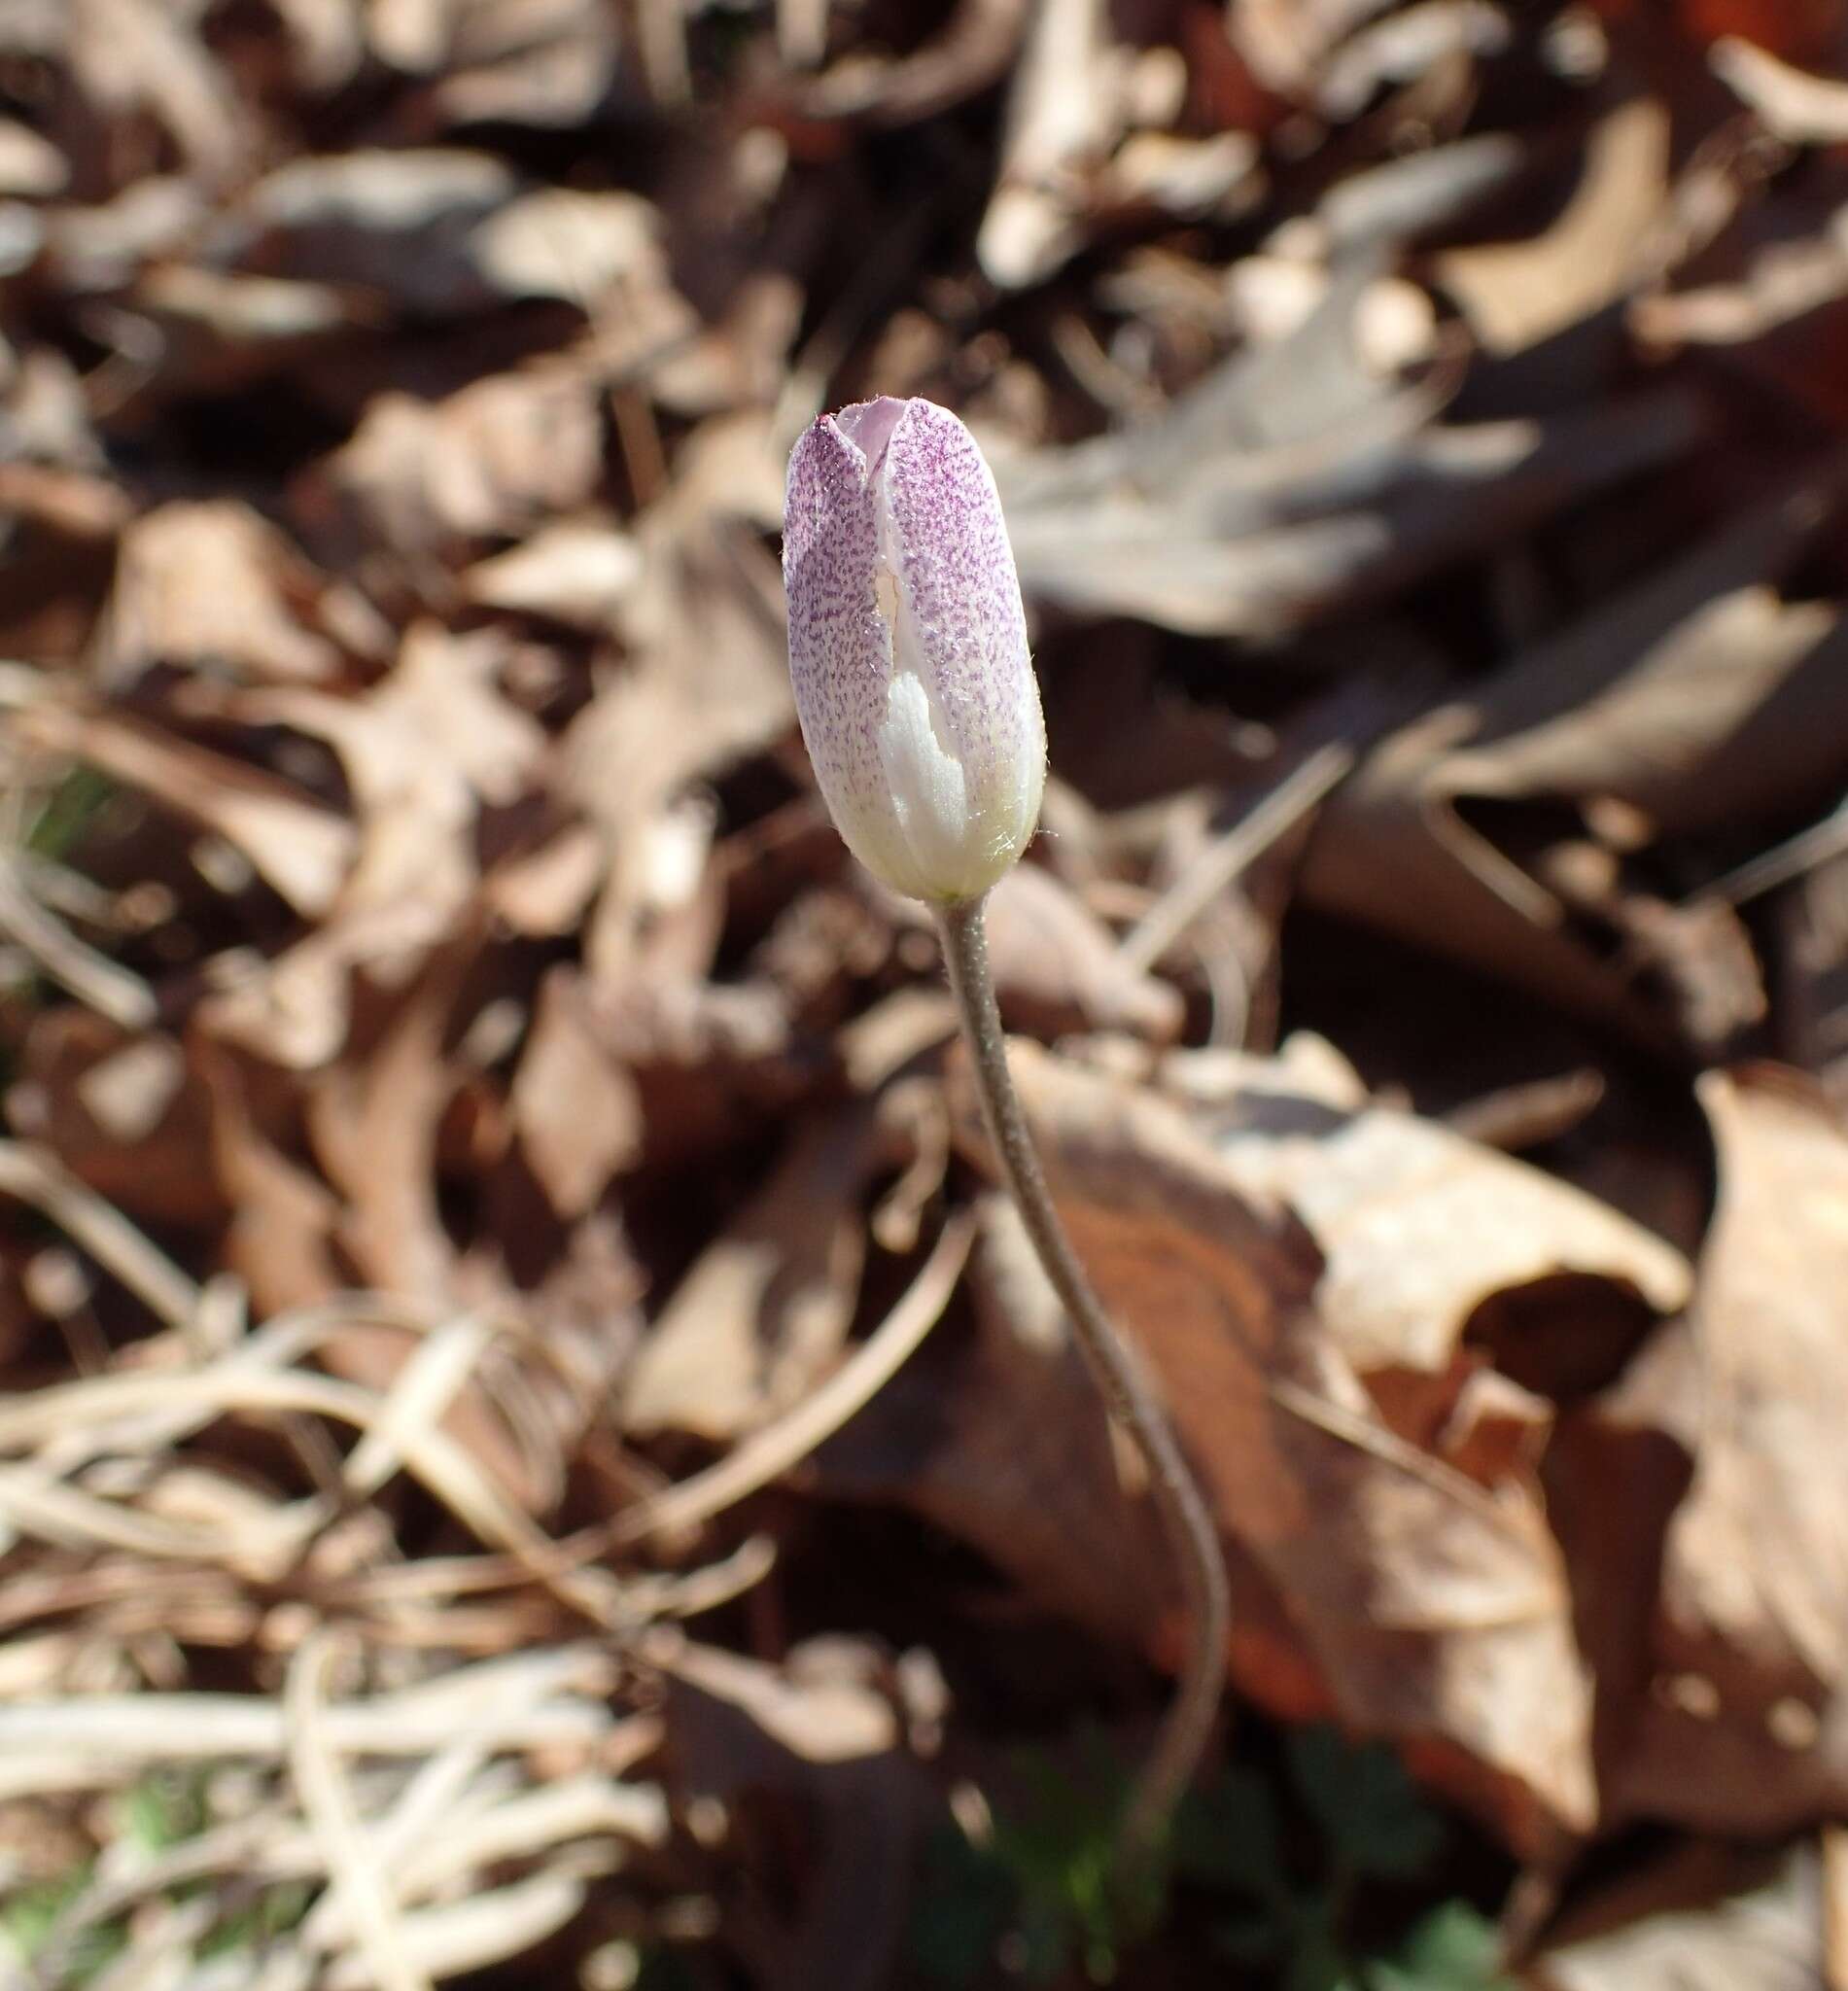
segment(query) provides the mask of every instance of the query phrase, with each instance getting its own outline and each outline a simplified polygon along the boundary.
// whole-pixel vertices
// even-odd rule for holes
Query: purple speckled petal
[[[1015,861],[1035,826],[1044,773],[1044,734],[1015,570],[994,481],[974,440],[956,417],[926,402],[884,399],[851,406],[811,426],[791,455],[785,505],[785,552],[792,680],[800,721],[824,799],[851,849],[879,878],[908,895],[944,900],[977,895]]]
[[[832,419],[840,432],[861,451],[870,474],[876,472],[895,427],[913,406],[923,404],[889,397],[882,397],[875,400],[843,407]]]
[[[882,807],[874,733],[884,710],[890,658],[889,629],[879,613],[874,587],[877,548],[876,515],[866,458],[832,417],[822,416],[802,436],[791,454],[786,486],[783,559],[788,611],[791,678],[801,727],[824,799],[838,824],[859,821]],[[857,855],[857,840],[843,827]]]
[[[1044,730],[1018,576],[994,475],[973,437],[957,416],[927,401],[913,400],[891,433],[881,468],[883,545],[898,581],[900,648],[920,658],[970,786],[972,807],[995,854],[1010,845],[1008,864],[1025,845],[1014,828],[1024,808],[1036,820],[1045,760]]]

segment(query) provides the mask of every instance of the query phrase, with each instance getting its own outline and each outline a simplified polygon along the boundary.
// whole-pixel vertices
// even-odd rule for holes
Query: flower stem
[[[1230,1631],[1230,1603],[1224,1557],[1210,1514],[1138,1355],[1118,1331],[1081,1265],[1056,1210],[1010,1075],[988,959],[982,897],[935,908],[948,974],[973,1062],[989,1132],[1036,1254],[1068,1314],[1110,1415],[1130,1434],[1145,1462],[1151,1486],[1184,1582],[1192,1633],[1187,1665],[1162,1730],[1125,1807],[1115,1841],[1119,1872],[1133,1872],[1157,1849],[1174,1806],[1193,1778],[1210,1734],[1220,1698]]]

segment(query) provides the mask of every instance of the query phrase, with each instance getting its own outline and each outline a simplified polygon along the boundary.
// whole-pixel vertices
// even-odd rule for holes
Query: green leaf
[[[687,1962],[672,1948],[662,1944],[648,1944],[644,1951],[635,1991],[695,1991],[695,1974]]]
[[[1214,1945],[1231,1960],[1247,1963],[1273,1957],[1281,1959],[1287,1991],[1361,1991],[1352,1978],[1340,1931],[1340,1899],[1334,1890],[1323,1887],[1291,1889],[1287,1886],[1267,1903],[1259,1915],[1219,1924],[1214,1931]]]
[[[1289,1946],[1289,1935],[1286,1926],[1272,1912],[1260,1912],[1216,1923],[1211,1934],[1214,1947],[1230,1961],[1245,1964],[1261,1962],[1275,1957]]]
[[[78,844],[101,809],[118,792],[113,782],[88,766],[79,766],[66,776],[53,790],[25,835],[26,848],[35,856],[53,860],[63,859]]]
[[[0,1906],[0,1963],[5,1963],[8,1946],[25,1963],[34,1963],[65,1909],[83,1893],[90,1878],[87,1868],[79,1868],[57,1878],[26,1885]],[[60,1982],[82,1986],[127,1947],[127,1925],[121,1920],[87,1926],[67,1948],[60,1947]]]
[[[1303,1800],[1326,1834],[1338,1874],[1397,1880],[1417,1876],[1441,1849],[1444,1834],[1441,1820],[1423,1801],[1391,1749],[1376,1744],[1352,1746],[1328,1727],[1293,1730],[1285,1739],[1292,1774]]]
[[[958,1991],[976,1980],[992,1959],[1000,1937],[1016,1910],[1020,1892],[1019,1883],[997,1857],[971,1844],[959,1828],[948,1823],[928,1841],[924,1872],[910,1925],[908,1946],[914,1965],[926,1979]]]
[[[150,1852],[159,1852],[199,1834],[206,1827],[205,1771],[193,1768],[155,1770],[142,1778],[128,1793],[123,1802],[123,1824],[127,1833]]]
[[[1285,1991],[1363,1991],[1331,1923],[1326,1917],[1305,1922],[1296,1933],[1296,1941],[1284,1977]]]
[[[1184,1802],[1175,1825],[1172,1854],[1175,1875],[1199,1886],[1223,1888],[1276,1902],[1289,1892],[1280,1853],[1281,1836],[1277,1809],[1270,1787],[1255,1770],[1232,1770]]]
[[[251,1905],[227,1917],[197,1945],[197,1960],[202,1962],[242,1949],[262,1946],[295,1928],[301,1921],[314,1898],[314,1889],[304,1880],[286,1880],[262,1889]]]
[[[1510,1981],[1501,1970],[1500,1939],[1495,1925],[1465,1901],[1451,1901],[1430,1911],[1414,1926],[1395,1959],[1376,1964],[1369,1972],[1370,1991],[1508,1991]]]

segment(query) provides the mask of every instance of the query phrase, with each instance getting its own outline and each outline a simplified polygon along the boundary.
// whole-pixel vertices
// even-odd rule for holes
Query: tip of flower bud
[[[957,416],[927,401],[881,398],[819,418],[791,452],[785,502],[784,555],[792,681],[800,722],[825,803],[853,853],[881,880],[905,895],[942,901],[979,896],[1017,860],[1036,826],[1045,774],[1045,733],[1017,576],[994,480],[973,437]]]

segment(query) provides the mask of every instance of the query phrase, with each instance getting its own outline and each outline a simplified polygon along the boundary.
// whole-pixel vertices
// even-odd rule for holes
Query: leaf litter
[[[817,408],[882,391],[955,404],[993,452],[1029,596],[1054,750],[1045,836],[994,897],[994,963],[1025,1092],[1081,1252],[1147,1354],[1210,1493],[1238,1601],[1219,1775],[1327,1755],[1325,1722],[1389,1752],[1428,1870],[1349,1884],[1341,1830],[1258,1788],[1273,1921],[1244,1953],[1257,1983],[1363,1940],[1361,1983],[1844,1983],[1842,1347],[1848,1345],[1848,715],[1843,665],[1848,15],[1839,8],[877,2],[607,7],[588,0],[82,0],[0,18],[0,1969],[32,1985],[924,1985],[905,1934],[924,1917],[977,1987],[1075,1951],[1037,1924],[961,1939],[925,1850],[950,1819],[993,1882],[1010,1794],[1088,1730],[1125,1761],[1155,1717],[1183,1628],[1147,1498],[1109,1431],[989,1164],[926,926],[852,868],[824,821],[792,726],[774,543],[784,452]],[[1224,1914],[1190,1881],[1139,1945],[1086,1926],[1130,1987],[1225,1981]]]

